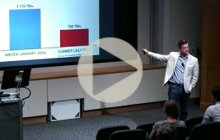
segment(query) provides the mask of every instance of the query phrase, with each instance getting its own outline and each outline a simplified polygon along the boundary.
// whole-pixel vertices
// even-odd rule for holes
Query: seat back
[[[145,134],[146,132],[148,136],[149,136],[152,130],[154,123],[150,123],[148,124],[139,125],[135,128],[138,129],[140,129],[144,131],[145,131]]]
[[[157,140],[157,131],[154,131],[154,132],[151,137],[150,140]]]
[[[189,140],[219,140],[220,138],[220,122],[213,122],[209,123],[197,124],[197,125],[193,127],[192,131],[191,131],[189,136]]]
[[[188,137],[191,131],[194,126],[201,123],[203,119],[203,116],[198,116],[200,117],[195,117],[185,121],[185,122],[187,129],[187,134],[186,134]]]
[[[120,130],[112,133],[111,138],[110,136],[110,140],[146,140],[146,133],[142,130],[138,129],[135,129],[131,130]]]
[[[186,136],[187,129],[184,127],[175,127],[177,131],[177,134],[175,140],[185,140]],[[155,131],[152,136],[151,139],[152,140],[157,140],[157,131]]]
[[[101,128],[97,133],[96,138],[96,140],[109,140],[112,133],[119,130],[128,130],[129,128],[129,127],[125,125],[121,125],[119,126],[113,126]]]
[[[186,136],[187,132],[187,128],[183,127],[176,127],[177,132],[176,139],[177,140],[185,140],[185,139],[187,135]]]

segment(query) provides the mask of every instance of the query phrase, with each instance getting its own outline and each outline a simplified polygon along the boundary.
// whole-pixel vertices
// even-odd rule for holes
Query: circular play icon
[[[104,38],[96,41],[90,44],[84,51],[81,56],[77,67],[78,77],[81,85],[87,94],[91,96],[93,98],[99,101],[109,103],[118,102],[123,100],[127,98],[133,94],[138,87],[142,78],[143,70],[142,62],[139,55],[135,49],[128,43],[123,40],[116,38]],[[123,79],[109,87],[105,89],[99,93],[93,93],[94,82],[93,81],[93,50],[94,46],[97,46],[108,52],[136,69],[132,74]]]

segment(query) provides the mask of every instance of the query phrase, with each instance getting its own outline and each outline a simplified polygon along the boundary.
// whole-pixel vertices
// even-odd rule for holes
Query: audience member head
[[[166,101],[164,105],[164,112],[166,113],[167,117],[174,119],[178,119],[180,115],[180,110],[178,104],[176,103],[177,102],[171,99],[170,99]]]
[[[212,91],[212,94],[214,98],[217,102],[220,102],[220,87],[214,87]]]
[[[157,132],[156,136],[157,140],[175,140],[177,133],[176,128],[169,123],[167,122],[165,122],[161,124],[161,126],[157,131]]]

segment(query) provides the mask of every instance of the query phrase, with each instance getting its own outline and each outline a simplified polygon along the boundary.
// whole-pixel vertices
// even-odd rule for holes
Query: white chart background
[[[10,50],[9,29],[9,10],[18,9],[32,9],[30,8],[17,8],[17,5],[24,4],[29,4],[34,5],[34,9],[40,9],[41,13],[40,15],[41,17],[41,48],[49,48],[60,47],[60,30],[69,29],[67,25],[81,25],[81,29],[89,29],[89,44],[99,39],[99,0],[10,0],[4,1],[6,0],[0,0],[1,5],[0,6],[0,20],[1,18],[0,27],[0,50]]]

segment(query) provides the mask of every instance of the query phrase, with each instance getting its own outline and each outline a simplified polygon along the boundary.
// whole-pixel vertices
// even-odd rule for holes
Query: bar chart
[[[91,43],[99,39],[99,0],[65,0],[65,2],[62,0],[55,0],[57,1],[47,0],[49,1],[42,0],[34,1],[24,0],[22,1],[4,1],[4,5],[0,5],[0,16],[1,20],[0,25],[0,57],[5,58],[0,60],[1,61],[8,61],[31,60],[43,59],[58,58],[76,57],[80,57],[82,53],[87,47]],[[99,50],[98,46],[93,46],[93,55],[99,55]],[[92,55],[89,52],[88,55]]]

